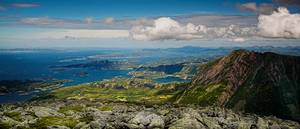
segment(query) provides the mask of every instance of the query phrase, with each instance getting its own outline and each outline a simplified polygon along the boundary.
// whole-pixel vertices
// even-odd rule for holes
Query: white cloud
[[[171,39],[182,40],[189,39],[200,38],[203,36],[195,34],[199,31],[201,31],[200,29],[200,25],[197,29],[196,26],[190,23],[185,26],[180,25],[178,22],[170,18],[166,17],[162,17],[154,21],[154,22],[153,26],[146,26],[140,25],[142,26],[136,26],[131,29],[131,38],[138,40],[160,40]]]
[[[242,38],[239,37],[232,40],[234,42],[243,42],[247,41],[243,38]]]
[[[274,11],[271,15],[260,15],[258,19],[258,25],[259,35],[266,37],[277,38],[300,38],[300,15],[298,14],[290,14],[288,10],[285,8],[278,8],[278,11]]]
[[[177,40],[181,40],[202,39],[206,39],[225,38],[232,39],[234,38],[247,36],[254,35],[256,29],[252,27],[241,27],[236,25],[232,25],[223,27],[208,27],[204,25],[195,25],[191,23],[187,23],[186,25],[183,25],[176,21],[170,18],[166,17],[164,17],[154,20],[154,21],[153,25],[141,25],[132,27],[130,31],[130,36],[132,39],[139,40],[168,40],[172,39]]]

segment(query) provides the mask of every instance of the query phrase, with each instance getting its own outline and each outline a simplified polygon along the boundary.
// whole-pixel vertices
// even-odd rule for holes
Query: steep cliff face
[[[196,103],[202,105],[216,105],[231,108],[235,110],[250,112],[266,115],[274,115],[285,118],[300,120],[300,57],[283,55],[279,55],[274,53],[259,53],[242,50],[237,50],[228,55],[205,65],[201,66],[199,73],[194,78],[189,88],[177,97],[177,103]]]

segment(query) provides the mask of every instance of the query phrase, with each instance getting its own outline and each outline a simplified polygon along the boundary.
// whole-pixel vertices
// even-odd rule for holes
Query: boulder
[[[143,112],[139,112],[133,119],[131,119],[129,123],[130,123],[131,128],[164,128],[165,124],[164,125],[164,120],[159,116],[153,113],[149,112],[141,111]]]
[[[69,127],[63,126],[53,125],[55,126],[47,126],[47,129],[71,129]]]
[[[171,125],[169,129],[204,129],[208,128],[206,127],[196,120],[197,119],[192,118],[184,117],[186,118],[182,118],[178,120],[174,123]]]
[[[89,125],[85,123],[87,122],[81,122],[77,124],[73,129],[81,129],[87,125]]]
[[[105,121],[97,120],[95,121],[93,121],[89,123],[89,127],[92,129],[102,129],[106,126],[106,122]]]
[[[7,125],[14,126],[19,124],[21,123],[9,117],[5,116],[0,116],[0,123],[7,124]]]
[[[94,120],[100,120],[105,122],[106,121],[111,117],[109,116],[113,113],[110,111],[101,111],[95,108],[89,107],[88,107],[85,112],[85,115],[88,116],[92,116]]]
[[[34,112],[37,117],[41,117],[56,116],[62,117],[65,115],[63,114],[58,112],[54,109],[46,107],[42,107],[37,106],[33,107],[32,106],[32,111]]]

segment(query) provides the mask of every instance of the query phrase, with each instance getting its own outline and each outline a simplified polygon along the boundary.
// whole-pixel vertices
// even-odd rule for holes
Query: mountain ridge
[[[300,57],[294,56],[282,55],[270,52],[260,53],[252,51],[242,50],[235,50],[230,54],[201,66],[198,74],[194,78],[190,85],[181,95],[177,96],[176,101],[178,103],[187,103],[190,101],[197,104],[204,105],[214,105],[231,108],[238,111],[243,111],[266,115],[275,115],[283,118],[294,119],[299,121],[300,117],[300,89],[300,76],[298,75],[300,72]]]

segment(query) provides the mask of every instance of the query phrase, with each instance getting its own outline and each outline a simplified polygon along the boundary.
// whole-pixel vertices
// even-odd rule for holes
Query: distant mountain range
[[[199,104],[204,106],[209,105],[215,105],[230,108],[234,110],[254,113],[264,115],[274,115],[283,118],[293,119],[299,121],[300,119],[300,57],[296,56],[281,55],[269,52],[261,53],[245,50],[235,50],[230,54],[216,60],[200,66],[200,71],[194,78],[190,86],[176,97],[176,103],[192,103]]]

